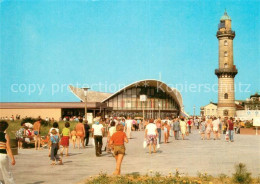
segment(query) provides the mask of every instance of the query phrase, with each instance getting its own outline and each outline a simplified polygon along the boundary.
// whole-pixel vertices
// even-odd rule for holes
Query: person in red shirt
[[[190,118],[187,123],[188,123],[189,133],[191,133],[191,127],[192,123]]]
[[[229,138],[230,142],[233,142],[234,140],[234,126],[233,119],[231,116],[229,121],[228,119],[228,128],[227,129],[229,133]]]
[[[116,131],[118,131],[114,133],[110,139],[110,146],[111,144],[113,148],[114,146],[114,153],[116,161],[116,169],[113,174],[116,175],[120,175],[121,171],[121,166],[123,158],[125,153],[125,149],[124,142],[128,143],[128,140],[126,135],[124,131],[123,133],[124,127],[122,124],[118,124],[116,127]]]

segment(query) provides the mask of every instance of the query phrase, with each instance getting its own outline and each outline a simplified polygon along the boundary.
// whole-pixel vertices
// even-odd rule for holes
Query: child
[[[53,136],[51,132],[52,132],[53,129],[55,129],[59,138],[60,138],[59,130],[59,126],[57,122],[55,122],[54,121],[53,126],[54,127],[50,128],[49,133],[48,133],[50,137]],[[52,143],[50,139],[49,144],[49,158],[51,155],[51,145]]]
[[[24,128],[25,124],[24,121],[22,124],[21,122],[21,127],[16,133],[16,138],[18,141],[18,149],[22,149],[23,147],[22,148],[23,144],[24,138],[26,134],[25,133],[25,126]]]
[[[43,138],[41,138],[41,146],[44,148],[48,148],[49,136],[48,135]]]
[[[166,121],[164,124],[163,131],[164,129],[164,139],[165,141],[163,142],[167,143],[168,141],[168,125]]]
[[[66,150],[66,156],[68,156],[68,153],[69,141],[71,134],[70,136],[70,131],[69,126],[70,128],[70,123],[68,122],[65,123],[65,128],[63,128],[62,133],[61,144],[63,147],[61,150],[60,155],[63,156],[63,152],[65,148]]]
[[[52,136],[50,137],[51,141],[51,160],[53,161],[51,165],[56,165],[56,161],[59,161],[59,164],[62,165],[62,159],[60,159],[57,153],[58,153],[59,147],[59,135],[58,137],[57,132],[54,128],[51,132]]]
[[[171,127],[169,123],[168,125],[168,121],[166,126],[167,128],[167,144],[169,141],[170,133]]]
[[[73,147],[75,150],[76,138],[76,133],[75,128],[71,133],[72,143],[73,143]]]
[[[10,157],[12,161],[11,162],[12,165],[15,165],[15,160],[10,147],[10,140],[8,134],[7,135],[6,130],[8,127],[8,123],[5,121],[0,121],[0,169],[1,167],[0,171],[1,171],[4,182],[10,184],[14,184],[14,180],[11,172],[10,171],[9,162],[9,158]],[[8,158],[7,155],[10,156]]]

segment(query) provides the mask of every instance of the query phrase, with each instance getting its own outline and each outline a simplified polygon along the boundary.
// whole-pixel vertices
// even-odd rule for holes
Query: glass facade
[[[136,115],[142,116],[142,112],[141,114],[140,111],[145,110],[145,114],[153,114],[150,116],[154,116],[158,113],[159,109],[161,114],[164,114],[164,112],[173,113],[178,116],[180,109],[180,108],[178,104],[170,95],[155,87],[131,87],[133,88],[126,89],[118,94],[105,101],[106,102],[108,107],[112,107],[113,111],[121,111],[125,113],[123,114],[134,112],[136,113]],[[147,99],[145,102],[141,102],[140,99],[140,95],[143,95],[141,94],[147,95]]]

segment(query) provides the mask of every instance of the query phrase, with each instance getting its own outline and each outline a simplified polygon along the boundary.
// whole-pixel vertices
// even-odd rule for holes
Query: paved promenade
[[[122,174],[137,172],[144,174],[151,170],[160,172],[165,175],[170,172],[174,172],[177,167],[180,172],[192,176],[196,176],[198,171],[202,172],[206,172],[211,175],[216,176],[221,173],[231,175],[234,170],[234,164],[241,162],[246,164],[249,171],[256,177],[260,172],[260,136],[246,135],[235,135],[235,142],[229,143],[223,140],[201,140],[197,130],[193,130],[192,134],[184,141],[180,140],[176,141],[170,136],[170,143],[166,144],[161,144],[161,148],[159,149],[158,153],[149,155],[148,150],[142,148],[144,132],[132,132],[133,137],[126,146],[126,155],[123,162],[122,169]],[[111,174],[115,166],[115,160],[110,154],[104,153],[101,158],[94,155],[94,147],[90,146],[85,149],[70,149],[70,156],[63,159],[64,165],[51,166],[47,149],[37,151],[33,149],[29,149],[19,150],[19,155],[15,157],[17,163],[12,169],[17,184],[51,184],[78,183],[87,177],[96,175],[101,171]]]

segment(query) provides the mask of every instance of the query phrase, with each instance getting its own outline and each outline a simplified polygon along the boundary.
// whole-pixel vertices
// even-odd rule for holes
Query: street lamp
[[[158,106],[159,104],[159,118],[161,118],[160,113],[160,109],[161,103],[159,102]]]
[[[193,115],[195,118],[195,112],[196,106],[194,104],[193,111],[194,109]]]
[[[140,95],[140,102],[142,102],[143,116],[143,123],[144,121],[145,116],[144,113],[144,103],[147,99],[147,96],[145,95]]]
[[[87,87],[83,87],[85,88],[81,88],[84,90],[85,104],[85,120],[87,120],[87,93],[88,89],[91,89]]]

